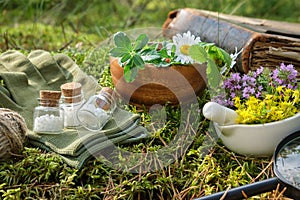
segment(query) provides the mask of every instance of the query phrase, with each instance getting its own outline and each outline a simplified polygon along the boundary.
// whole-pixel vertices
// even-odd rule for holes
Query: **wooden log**
[[[236,49],[242,52],[237,60],[237,66],[238,70],[246,73],[250,70],[255,70],[261,66],[273,68],[279,65],[283,62],[286,64],[293,64],[299,72],[300,70],[300,24],[252,18],[237,16],[202,10],[187,8],[175,10],[170,12],[163,26],[163,33],[165,36],[170,38],[177,33],[183,33],[189,30],[193,34],[200,37],[202,41],[215,43],[217,45],[230,53],[234,53]]]

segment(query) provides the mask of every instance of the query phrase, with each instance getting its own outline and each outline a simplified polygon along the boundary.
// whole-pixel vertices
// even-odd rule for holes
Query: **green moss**
[[[230,151],[218,140],[212,143],[206,141],[209,136],[209,122],[200,114],[201,121],[192,144],[178,159],[166,166],[155,171],[135,174],[115,169],[105,159],[91,160],[80,170],[71,168],[64,164],[60,158],[53,154],[44,152],[28,145],[21,154],[0,163],[0,199],[167,199],[191,199],[255,181],[266,179],[273,176],[271,158],[250,158],[238,155]],[[12,0],[1,1],[0,11],[2,15],[0,22],[0,52],[10,49],[18,49],[26,53],[33,49],[41,48],[55,53],[62,52],[73,58],[85,72],[95,77],[102,86],[113,87],[109,69],[109,64],[106,45],[102,42],[115,32],[136,27],[161,26],[170,10],[183,7],[193,7],[249,16],[280,19],[286,19],[290,21],[299,21],[298,11],[299,7],[298,1],[285,0],[272,3],[253,0],[245,1],[204,1],[200,0],[170,1],[137,1],[131,6],[130,1],[81,1],[77,0],[51,1],[46,0],[42,1],[31,0],[27,2]],[[144,153],[158,150],[163,148],[165,144],[172,140],[180,118],[180,112],[175,108],[166,106],[167,122],[163,127],[158,126],[152,137],[140,143],[123,145],[119,147],[127,151]],[[127,109],[141,114],[141,124],[147,127],[151,126],[151,116],[147,112],[128,105]],[[256,195],[253,199],[274,199],[279,192]],[[200,108],[208,100],[209,96],[206,92],[199,100]],[[132,156],[132,162],[137,162],[136,169],[140,169],[136,158]],[[111,156],[121,156],[116,152],[112,152]],[[131,162],[122,157],[118,157],[124,162]]]

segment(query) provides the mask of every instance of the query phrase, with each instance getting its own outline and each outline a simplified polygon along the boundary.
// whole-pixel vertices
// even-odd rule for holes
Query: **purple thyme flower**
[[[293,89],[297,89],[297,72],[292,64],[286,65],[283,62],[281,65],[272,71],[268,68],[260,67],[255,71],[251,71],[247,74],[233,73],[223,81],[222,89],[223,88],[222,94],[216,96],[211,100],[223,105],[234,109],[234,97],[240,97],[242,101],[248,99],[252,96],[254,96],[257,98],[264,98],[264,95],[270,93],[274,92],[274,87],[282,86],[287,87]]]
[[[292,64],[286,65],[283,63],[281,63],[280,67],[274,70],[273,71],[272,76],[271,76],[273,80],[273,84],[275,87],[278,86],[283,86],[292,89],[296,89],[297,87],[297,70],[295,70],[293,65]]]
[[[265,68],[261,66],[261,67],[256,70],[256,72],[255,72],[253,77],[255,78],[259,76],[263,73],[264,69]]]

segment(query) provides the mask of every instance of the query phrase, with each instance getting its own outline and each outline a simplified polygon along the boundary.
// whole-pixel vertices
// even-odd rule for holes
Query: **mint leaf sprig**
[[[176,44],[173,37],[173,42],[164,41],[159,43],[149,43],[149,37],[145,34],[140,34],[133,43],[126,34],[122,32],[117,32],[114,36],[115,47],[110,50],[110,55],[119,59],[119,63],[124,69],[124,78],[126,82],[130,82],[134,81],[139,71],[145,68],[145,63],[150,63],[158,67],[168,67],[172,65],[189,65],[193,61],[200,63],[207,63],[207,67],[208,85],[213,88],[218,87],[220,84],[222,79],[221,77],[224,72],[229,71],[232,66],[232,57],[227,52],[211,43],[198,41],[193,45],[183,43],[181,47],[178,47],[178,39]],[[189,33],[189,37],[196,38]],[[177,53],[180,51],[181,55]],[[184,37],[182,41],[185,41]]]
[[[110,52],[111,56],[120,58],[121,63],[124,68],[124,77],[127,82],[131,82],[135,79],[136,75],[137,77],[138,69],[144,69],[145,67],[145,63],[141,56],[141,54],[144,48],[148,43],[149,39],[147,35],[146,34],[142,34],[138,36],[133,44],[131,42],[129,38],[126,34],[122,32],[117,32],[114,36],[115,47],[111,49],[112,50]]]

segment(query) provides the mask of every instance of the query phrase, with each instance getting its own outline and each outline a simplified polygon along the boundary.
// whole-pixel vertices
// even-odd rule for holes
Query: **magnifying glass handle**
[[[193,200],[218,200],[222,198],[224,200],[239,200],[247,198],[245,197],[250,197],[259,194],[271,191],[271,190],[275,190],[277,186],[279,183],[278,177],[274,177],[269,179],[253,183],[235,188],[225,191],[220,192],[210,195],[195,199]]]

